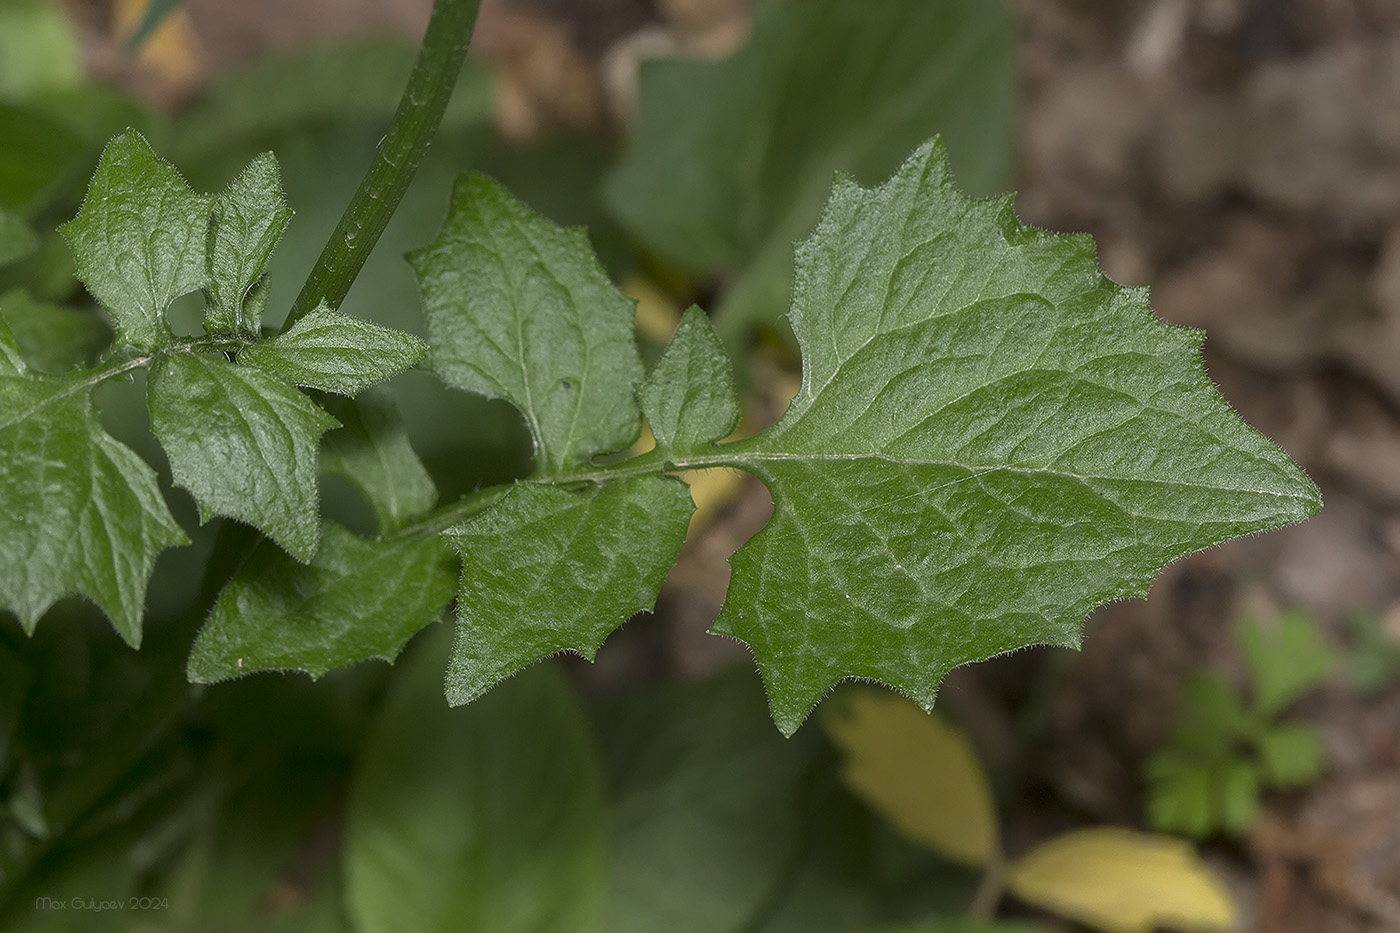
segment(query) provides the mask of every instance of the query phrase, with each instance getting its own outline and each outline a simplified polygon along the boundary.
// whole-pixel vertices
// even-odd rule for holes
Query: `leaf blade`
[[[205,313],[205,327],[212,332],[256,336],[259,324],[258,315],[249,314],[249,295],[265,274],[269,260],[293,214],[285,199],[278,162],[270,151],[255,157],[232,183],[213,200],[210,212],[207,253],[209,303]]]
[[[643,375],[633,333],[635,306],[612,287],[581,231],[560,228],[530,211],[494,181],[473,173],[458,178],[448,216],[434,244],[409,255],[422,291],[431,344],[430,365],[450,386],[512,402],[522,413],[536,443],[536,473],[541,476],[559,476],[588,463],[595,454],[625,449],[637,438],[641,423],[632,387]]]
[[[343,426],[325,435],[320,462],[322,473],[340,475],[359,488],[375,513],[381,534],[391,532],[429,511],[437,501],[438,492],[434,482],[409,442],[408,433],[388,388],[368,390],[355,398],[330,405],[327,409]]]
[[[361,538],[332,523],[325,524],[320,547],[310,564],[301,564],[267,541],[260,544],[219,596],[191,651],[188,667],[190,682],[211,683],[259,671],[296,669],[317,678],[335,668],[374,658],[392,662],[413,635],[439,618],[453,596],[457,565],[444,544],[435,538],[376,540]]]
[[[648,63],[641,73],[634,143],[604,187],[606,202],[627,228],[674,264],[696,273],[740,273],[715,316],[720,333],[735,351],[748,328],[777,319],[787,304],[794,244],[817,220],[834,171],[850,172],[870,183],[887,176],[910,150],[936,132],[949,139],[963,185],[982,195],[1002,189],[1015,165],[1015,25],[1004,5],[970,0],[931,3],[903,0],[869,7],[819,0],[801,5],[758,5],[750,43],[724,62],[662,61]]]
[[[587,931],[595,928],[606,879],[606,830],[599,764],[584,713],[563,679],[544,666],[523,674],[477,704],[460,710],[443,706],[434,667],[419,659],[407,666],[373,729],[351,786],[345,853],[349,913],[366,933],[434,933],[476,928],[511,933],[553,929]]]
[[[447,695],[452,706],[470,702],[517,670],[560,651],[571,650],[591,660],[606,637],[635,613],[652,608],[660,586],[678,554],[693,506],[684,483],[671,477],[649,476],[577,491],[519,482],[491,509],[448,530],[445,536],[463,559],[457,633],[448,672]]]
[[[841,709],[823,720],[830,738],[846,754],[841,777],[853,793],[882,815],[903,836],[953,860],[977,868],[985,868],[1000,860],[1001,845],[996,811],[986,774],[969,741],[935,714],[922,711],[905,699],[860,689],[846,698]]]
[[[0,375],[0,445],[9,452],[0,471],[0,604],[15,611],[26,631],[32,633],[40,616],[59,598],[74,592],[88,597],[102,609],[128,644],[139,647],[144,595],[158,552],[189,541],[171,515],[157,486],[155,472],[131,450],[105,433],[93,412],[81,376],[36,378]]]
[[[81,281],[115,320],[121,339],[141,349],[154,349],[170,336],[163,313],[175,298],[204,286],[207,280],[206,259],[210,199],[195,193],[172,165],[160,159],[137,131],[129,130],[113,138],[104,150],[78,215],[59,229],[71,247]]]
[[[297,389],[261,370],[194,353],[161,354],[151,366],[147,390],[152,429],[170,460],[174,482],[193,493],[204,521],[214,514],[229,516],[259,528],[303,563],[314,557],[320,535],[317,472],[317,448],[319,436],[339,423]]]
[[[1018,897],[1111,933],[1146,933],[1163,926],[1208,930],[1231,930],[1235,922],[1235,909],[1225,889],[1187,843],[1165,837],[1153,836],[1113,827],[1097,827],[1063,834],[1041,844],[1011,865],[1008,886]]]
[[[741,414],[730,361],[705,314],[697,308],[690,308],[683,317],[669,345],[638,390],[638,397],[657,444],[663,451],[685,453],[710,448],[737,428]]]
[[[1143,290],[1123,290],[1100,275],[1087,237],[1062,237],[1021,227],[1007,199],[973,202],[953,186],[942,145],[923,145],[885,185],[868,191],[840,179],[817,232],[799,248],[792,324],[805,358],[802,389],[774,428],[729,446],[736,464],[762,478],[774,497],[774,519],[734,555],[730,595],[712,631],[741,638],[754,649],[780,729],[791,732],[832,684],[847,677],[875,678],[929,707],[942,676],[953,667],[1030,644],[1077,646],[1085,614],[1109,599],[1145,595],[1151,579],[1167,562],[1231,537],[1301,521],[1321,507],[1316,489],[1282,452],[1239,420],[1220,398],[1200,367],[1199,334],[1152,318]]]
[[[286,332],[250,345],[239,354],[239,364],[259,367],[297,385],[320,389],[349,397],[414,365],[427,353],[427,344],[410,334],[356,319],[332,310],[324,304],[304,317]]]

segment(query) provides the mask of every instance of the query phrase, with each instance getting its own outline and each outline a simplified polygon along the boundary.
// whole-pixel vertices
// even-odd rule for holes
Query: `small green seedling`
[[[1351,636],[1347,661],[1347,680],[1349,689],[1359,697],[1366,698],[1376,696],[1400,678],[1400,641],[1387,631],[1382,619],[1374,613],[1359,613],[1350,617],[1349,624]]]
[[[1287,708],[1325,681],[1334,666],[1334,658],[1312,618],[1302,612],[1288,612],[1271,627],[1251,619],[1240,626],[1235,637],[1249,668],[1251,692],[1248,702],[1220,676],[1204,672],[1193,676],[1186,686],[1177,725],[1167,747],[1149,759],[1146,769],[1149,823],[1157,830],[1201,838],[1218,831],[1239,835],[1251,827],[1257,811],[1261,789],[1286,789],[1306,785],[1316,778],[1325,763],[1321,735],[1314,726],[1279,720]]]

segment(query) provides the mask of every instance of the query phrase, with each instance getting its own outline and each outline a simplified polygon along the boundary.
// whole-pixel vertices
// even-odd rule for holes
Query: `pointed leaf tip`
[[[879,680],[922,704],[932,704],[940,679],[955,666],[1034,644],[1077,646],[1087,612],[1112,599],[1142,595],[1165,564],[1223,540],[1304,520],[1321,506],[1316,488],[1286,455],[1235,415],[1203,372],[1198,334],[1154,318],[1143,291],[1118,287],[1099,273],[1091,240],[1022,228],[1003,200],[973,201],[954,187],[941,143],[924,144],[885,185],[870,190],[839,182],[815,233],[799,247],[791,323],[804,357],[802,388],[779,423],[753,438],[726,445],[737,465],[763,479],[774,499],[770,523],[735,553],[729,595],[712,631],[745,640],[755,653],[779,727],[789,732],[836,682],[850,678]]]

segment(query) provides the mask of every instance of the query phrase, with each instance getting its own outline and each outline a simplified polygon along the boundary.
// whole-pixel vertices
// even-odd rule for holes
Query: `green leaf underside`
[[[458,567],[445,543],[436,538],[372,540],[359,537],[332,523],[325,523],[320,547],[310,565],[298,563],[270,542],[262,542],[221,593],[191,652],[188,671],[191,682],[210,683],[262,670],[300,670],[316,678],[335,668],[371,658],[393,661],[409,638],[441,616],[453,596]]]
[[[316,552],[320,531],[317,477],[317,446],[321,434],[339,424],[297,389],[268,372],[201,355],[176,353],[159,355],[150,369],[148,396],[152,429],[169,458],[174,482],[193,493],[203,521],[216,514],[247,522],[269,536],[300,561],[309,561]]]
[[[410,367],[424,356],[428,346],[412,335],[347,316],[322,305],[300,320],[286,332],[247,347],[239,356],[239,363],[260,367],[298,385],[351,396]]]
[[[454,189],[449,214],[437,239],[428,247],[409,255],[422,289],[431,345],[430,366],[451,386],[511,402],[522,412],[536,444],[536,475],[549,478],[586,465],[595,454],[623,449],[637,438],[641,425],[633,388],[643,375],[634,337],[634,304],[612,287],[581,230],[561,229],[527,209],[494,181],[477,174],[462,175]]]
[[[453,933],[466,930],[511,933],[595,930],[606,887],[607,829],[600,768],[589,725],[579,702],[559,673],[542,666],[523,674],[468,708],[450,709],[443,704],[436,676],[441,655],[427,651],[411,656],[365,746],[348,799],[344,853],[348,912],[362,933]]]
[[[271,152],[256,156],[238,177],[214,200],[209,214],[208,247],[209,281],[205,325],[210,332],[256,335],[259,323],[260,309],[247,308],[249,294],[265,273],[269,259],[292,215],[283,195],[279,166]]]
[[[206,285],[206,252],[210,205],[209,198],[195,194],[173,166],[159,158],[137,131],[130,130],[114,138],[104,151],[78,216],[59,229],[71,245],[80,279],[113,318],[123,340],[138,348],[153,349],[170,336],[162,315],[175,298]]]
[[[139,647],[145,590],[157,555],[163,548],[187,543],[186,536],[170,514],[157,486],[155,474],[136,454],[104,432],[91,408],[88,386],[78,378],[0,376],[0,450],[6,451],[0,480],[0,606],[13,610],[30,634],[51,603],[73,592],[88,597],[106,613],[126,642]]]
[[[453,706],[469,702],[506,677],[548,655],[570,649],[591,660],[606,637],[635,613],[651,609],[664,579],[679,552],[693,506],[685,483],[666,476],[645,476],[577,491],[528,483],[517,484],[489,510],[451,528],[445,535],[464,560],[458,599],[459,620],[447,676],[447,698]]]
[[[1099,274],[1089,237],[1054,235],[1019,225],[1009,197],[975,202],[953,187],[941,143],[925,144],[884,187],[868,191],[840,178],[818,230],[799,248],[792,323],[804,356],[803,387],[782,420],[761,435],[723,448],[766,483],[775,501],[772,521],[734,555],[729,596],[712,630],[749,643],[767,684],[775,722],[790,734],[829,687],[848,677],[886,682],[926,707],[951,668],[1031,644],[1077,645],[1087,611],[1111,599],[1145,595],[1152,578],[1170,560],[1233,537],[1301,521],[1321,507],[1317,490],[1284,454],[1233,414],[1202,371],[1199,332],[1167,325],[1150,314],[1145,291],[1119,288]]]
[[[375,513],[381,534],[393,531],[430,510],[436,502],[437,490],[430,476],[410,444],[406,429],[389,389],[368,390],[353,399],[344,399],[329,406],[330,412],[343,426],[327,434],[323,441],[320,464],[322,473],[343,476],[359,489]]]
[[[964,188],[983,195],[1003,189],[1015,165],[1015,24],[1005,4],[973,0],[891,0],[873,5],[834,0],[805,0],[801,3],[759,3],[750,44],[724,62],[655,61],[642,68],[634,142],[605,189],[607,201],[625,225],[669,260],[695,272],[738,272],[715,318],[723,337],[737,337],[748,325],[775,320],[788,306],[793,244],[812,230],[829,190],[833,171],[842,170],[870,183],[886,178],[916,145],[938,132],[948,140]]]
[[[692,307],[684,316],[670,344],[638,391],[638,398],[658,446],[663,451],[680,453],[705,450],[735,430],[741,415],[730,361],[703,312]]]

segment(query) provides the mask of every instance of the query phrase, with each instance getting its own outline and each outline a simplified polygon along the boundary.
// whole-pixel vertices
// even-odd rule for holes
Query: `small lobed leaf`
[[[91,383],[78,374],[63,377],[19,376],[9,351],[11,374],[0,375],[0,449],[7,451],[0,472],[0,605],[16,612],[26,632],[32,633],[39,618],[58,598],[75,593],[88,597],[104,611],[126,642],[134,647],[141,643],[141,621],[147,584],[158,553],[164,548],[188,543],[186,536],[170,514],[149,465],[103,430],[90,404]]]
[[[1252,722],[1234,688],[1220,677],[1211,673],[1197,672],[1188,679],[1183,691],[1177,724],[1172,733],[1172,745],[1204,762],[1213,762],[1229,756],[1240,741],[1248,736],[1252,728]]]
[[[265,274],[269,260],[292,215],[284,196],[278,164],[274,155],[267,151],[255,157],[235,180],[213,200],[209,216],[207,257],[208,261],[208,303],[205,313],[205,327],[209,332],[256,336],[261,310],[248,308],[249,295]]]
[[[703,311],[692,307],[682,318],[669,345],[638,390],[638,398],[659,449],[667,453],[689,453],[708,448],[734,431],[740,420],[740,410],[730,360]]]
[[[1351,635],[1349,657],[1347,661],[1347,681],[1351,691],[1359,697],[1371,697],[1383,691],[1400,673],[1400,640],[1389,631],[1379,615],[1371,612],[1363,612],[1351,616],[1348,622]]]
[[[1227,831],[1239,835],[1244,834],[1253,823],[1259,807],[1259,770],[1253,762],[1240,758],[1231,758],[1214,767],[1210,773],[1213,792],[1215,796],[1218,825]]]
[[[543,666],[523,674],[471,707],[453,710],[443,705],[433,661],[442,655],[425,651],[405,663],[365,744],[351,784],[345,822],[344,866],[348,912],[362,933],[451,933],[463,930],[521,933],[595,930],[605,892],[607,831],[600,766],[584,710],[560,674]]]
[[[1257,620],[1251,620],[1237,628],[1237,640],[1250,669],[1255,710],[1265,718],[1275,715],[1326,681],[1334,663],[1333,652],[1322,636],[1317,623],[1305,613],[1291,610],[1280,615],[1275,624],[1268,626]]]
[[[155,349],[170,336],[163,316],[173,299],[204,286],[207,281],[206,252],[209,227],[210,199],[195,193],[172,165],[160,159],[141,135],[132,129],[110,140],[103,153],[78,215],[60,228],[72,249],[80,279],[113,318],[121,340],[141,349]]]
[[[952,860],[980,869],[1000,859],[998,820],[987,777],[969,741],[935,714],[925,712],[903,698],[866,689],[855,689],[842,698],[841,705],[822,721],[830,737],[845,754],[841,777],[853,793],[882,815],[899,834]]]
[[[652,608],[663,580],[678,555],[693,506],[685,483],[668,476],[647,476],[577,490],[519,482],[493,507],[447,530],[446,537],[464,560],[458,602],[459,620],[447,676],[447,698],[452,705],[468,703],[516,671],[552,654],[570,649],[591,660],[606,637],[635,613]]]
[[[355,485],[365,497],[376,515],[380,532],[389,533],[429,511],[437,500],[437,490],[430,476],[410,444],[405,426],[388,388],[372,388],[351,399],[332,401],[327,410],[343,425],[324,436],[320,461],[321,473],[342,476]]]
[[[431,342],[430,365],[450,386],[509,401],[522,412],[535,443],[536,475],[551,478],[589,464],[593,455],[625,449],[637,438],[641,423],[633,388],[643,375],[634,337],[635,305],[616,290],[601,268],[583,231],[560,228],[530,211],[493,180],[470,173],[456,183],[447,219],[433,244],[409,256],[420,283]]]
[[[372,658],[393,661],[407,641],[420,630],[439,619],[452,598],[458,566],[444,542],[435,537],[372,540],[359,537],[335,524],[324,524],[320,547],[310,564],[301,564],[267,541],[260,544],[220,594],[191,651],[187,672],[192,683],[211,683],[263,670],[299,670],[318,678],[332,669]]]
[[[1110,599],[1145,595],[1153,576],[1168,562],[1229,538],[1304,520],[1321,507],[1317,489],[1281,451],[1235,416],[1205,375],[1199,353],[1201,334],[1153,318],[1143,290],[1123,289],[1101,275],[1088,237],[1059,236],[1021,226],[1008,198],[974,202],[953,185],[942,145],[923,145],[885,185],[868,191],[840,178],[817,231],[799,249],[791,322],[804,356],[803,386],[780,422],[756,436],[720,448],[769,487],[775,506],[770,523],[735,554],[729,596],[711,631],[743,639],[755,653],[779,728],[791,733],[830,686],[849,677],[877,679],[928,707],[945,672],[958,665],[1031,644],[1077,646],[1087,612]]]
[[[1111,827],[1099,827],[1062,834],[1040,845],[1011,865],[1008,886],[1018,898],[1109,933],[1149,933],[1161,927],[1207,931],[1233,929],[1236,911],[1225,889],[1187,842]]]
[[[316,449],[321,435],[339,423],[292,385],[263,370],[201,355],[172,353],[159,355],[151,366],[147,390],[152,429],[168,456],[175,483],[193,493],[203,521],[216,514],[242,520],[260,529],[301,562],[309,561],[316,553],[320,531]]]
[[[1206,838],[1216,827],[1218,806],[1209,768],[1189,759],[1172,749],[1167,749],[1153,756],[1148,762],[1145,771],[1148,788],[1147,811],[1149,825],[1157,831],[1182,834],[1194,838]]]
[[[1272,787],[1287,788],[1303,786],[1316,779],[1321,772],[1325,761],[1325,751],[1321,733],[1311,725],[1287,723],[1273,726],[1261,733],[1256,740],[1263,780]]]
[[[295,384],[351,396],[414,365],[427,352],[427,344],[410,334],[373,324],[339,313],[322,304],[282,334],[250,345],[238,355],[240,365],[256,366]]]

